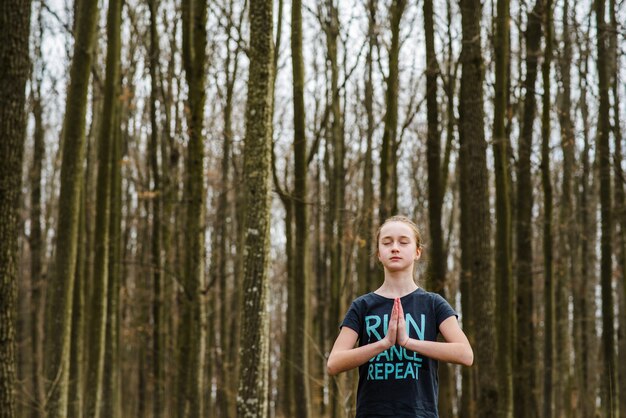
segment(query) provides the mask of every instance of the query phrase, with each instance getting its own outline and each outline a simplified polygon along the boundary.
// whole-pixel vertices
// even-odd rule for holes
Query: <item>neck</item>
[[[380,288],[376,292],[381,294],[388,295],[392,297],[399,297],[412,292],[418,288],[413,278],[412,271],[402,271],[390,272],[385,269],[385,277],[384,282]]]

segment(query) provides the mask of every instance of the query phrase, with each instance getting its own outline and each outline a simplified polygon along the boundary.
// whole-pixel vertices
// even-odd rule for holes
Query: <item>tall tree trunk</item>
[[[238,321],[227,313],[228,306],[235,306],[239,290],[235,284],[230,292],[227,277],[227,262],[229,255],[228,227],[234,223],[223,221],[231,218],[228,212],[229,190],[231,186],[230,173],[233,138],[233,122],[234,88],[237,78],[240,48],[238,45],[235,50],[227,49],[225,61],[226,91],[224,110],[224,126],[221,168],[222,182],[222,189],[219,193],[216,213],[217,247],[215,252],[215,260],[220,292],[220,330],[221,346],[220,351],[222,365],[217,372],[223,374],[219,378],[218,390],[223,392],[217,395],[223,416],[233,416],[236,412],[236,400],[234,396],[237,390],[237,348],[239,337],[238,332]],[[238,26],[235,26],[235,18],[233,10],[234,1],[230,0],[227,12],[229,16],[226,31],[229,40],[232,40],[232,31],[240,31],[245,13],[241,12]]]
[[[619,408],[620,416],[626,417],[626,370],[626,199],[624,189],[626,179],[622,164],[624,156],[622,146],[621,122],[620,118],[621,114],[619,88],[620,84],[619,71],[620,56],[618,48],[618,41],[617,8],[614,0],[609,0],[609,9],[611,33],[610,46],[612,63],[611,83],[614,107],[613,131],[615,140],[614,163],[615,185],[615,209],[616,222],[620,225],[617,245],[619,249],[618,265],[620,266],[622,292],[618,296],[618,300],[621,300],[620,307],[619,327],[618,356],[618,365]]]
[[[536,80],[542,30],[541,24],[543,0],[536,0],[534,7],[528,14],[528,22],[525,35],[526,55],[526,77],[524,81],[525,91],[522,126],[518,149],[516,230],[517,246],[517,274],[516,325],[517,339],[515,352],[514,413],[516,417],[537,418],[538,414],[537,392],[528,388],[535,388],[536,376],[536,352],[534,312],[532,265],[533,267],[532,224],[533,190],[531,175],[531,159],[533,135],[533,127],[536,111]]]
[[[77,252],[75,283],[73,294],[73,303],[70,355],[71,359],[70,363],[69,388],[70,397],[68,407],[68,417],[79,417],[84,415],[85,389],[85,383],[87,363],[86,358],[87,350],[86,338],[87,334],[85,308],[87,267],[89,255],[89,248],[87,244],[86,196],[85,183],[83,183],[81,190],[78,240],[79,244]],[[87,168],[91,165],[87,162]]]
[[[588,39],[585,48],[581,50],[578,66],[579,92],[580,90],[579,106],[582,123],[583,151],[581,155],[581,162],[582,168],[578,183],[580,182],[577,215],[580,226],[580,243],[576,253],[580,260],[580,279],[576,275],[574,286],[574,322],[575,336],[580,335],[579,343],[574,346],[576,363],[579,364],[577,378],[580,391],[577,407],[580,411],[580,416],[584,418],[590,418],[595,416],[595,402],[597,391],[592,371],[595,367],[596,358],[592,342],[596,340],[595,329],[595,306],[593,293],[595,284],[593,272],[595,268],[595,254],[592,250],[596,235],[596,229],[594,220],[597,206],[593,184],[590,180],[591,167],[589,155],[591,146],[589,136],[589,113],[587,105],[587,73],[589,57]],[[578,41],[577,44],[584,46],[583,42]]]
[[[601,217],[601,264],[600,268],[602,296],[602,340],[603,368],[601,388],[601,394],[603,413],[603,417],[616,417],[618,413],[618,401],[614,327],[614,306],[612,286],[612,223],[611,169],[609,136],[610,130],[609,109],[609,75],[606,67],[611,64],[607,60],[607,50],[608,32],[605,22],[605,0],[595,0],[596,26],[598,31],[597,40],[597,52],[598,86],[600,99],[598,120],[596,153],[599,166]]]
[[[42,409],[45,402],[45,383],[43,379],[44,320],[45,306],[45,284],[43,268],[44,256],[46,252],[42,232],[42,192],[41,188],[43,160],[45,153],[45,144],[44,139],[45,129],[43,123],[43,110],[41,94],[42,75],[37,73],[35,84],[32,88],[34,128],[33,163],[31,167],[29,179],[31,187],[30,202],[31,211],[30,216],[31,231],[29,238],[30,253],[31,257],[30,269],[32,292],[31,332],[32,352],[32,372],[33,400],[36,406],[32,410],[31,417],[36,418],[42,415]],[[41,60],[41,50],[39,41],[36,48],[36,62]],[[40,38],[43,32],[40,12],[39,21]]]
[[[542,118],[541,131],[542,135],[541,152],[541,173],[544,202],[543,240],[544,272],[544,308],[545,312],[544,327],[544,361],[543,390],[544,394],[543,413],[543,418],[551,418],[554,412],[553,408],[554,386],[554,367],[555,355],[554,351],[555,333],[554,327],[555,319],[553,268],[553,234],[552,229],[553,197],[550,173],[550,135],[551,131],[550,114],[550,77],[552,54],[552,0],[546,0],[544,12],[545,41],[544,58],[542,66],[542,77],[544,94],[542,100]]]
[[[92,48],[99,11],[97,2],[82,2],[78,12],[76,37],[70,73],[70,82],[67,94],[62,142],[63,152],[61,172],[61,184],[59,196],[59,214],[56,232],[56,244],[55,273],[50,283],[48,295],[51,306],[49,310],[53,315],[52,326],[56,331],[50,335],[47,345],[50,349],[47,361],[46,376],[51,383],[48,393],[49,399],[46,406],[49,418],[65,417],[67,413],[72,307],[72,300],[76,262],[78,223],[81,189],[83,181],[84,145],[85,118],[92,56]]]
[[[424,0],[423,8],[426,52],[426,96],[428,132],[427,137],[427,143],[429,231],[431,237],[429,271],[428,277],[430,290],[438,293],[445,298],[446,272],[446,258],[442,225],[442,214],[443,198],[445,191],[441,177],[444,173],[441,161],[441,143],[439,123],[439,112],[437,96],[437,81],[440,71],[436,55],[434,42],[435,32],[433,18],[433,0]],[[449,364],[441,363],[439,367],[439,393],[438,408],[442,417],[453,417],[453,404],[454,388],[452,370]]]
[[[477,376],[475,388],[477,392],[476,417],[491,416],[494,406],[498,404],[497,367],[497,344],[495,330],[495,285],[491,265],[492,256],[488,190],[488,175],[486,161],[486,144],[484,132],[483,79],[480,26],[482,8],[479,0],[461,0],[463,47],[461,53],[462,72],[459,111],[459,124],[460,146],[459,150],[461,217],[462,282],[466,282],[469,287],[471,322],[469,327],[472,331],[470,338],[476,354]]]
[[[150,122],[151,128],[149,148],[149,162],[152,180],[152,188],[153,192],[152,207],[151,265],[152,277],[152,319],[153,323],[152,342],[152,373],[154,381],[153,408],[153,418],[160,418],[164,416],[165,376],[164,370],[165,362],[164,332],[165,328],[164,290],[162,272],[163,267],[162,258],[162,243],[161,238],[163,227],[162,201],[164,194],[161,181],[161,173],[158,162],[159,146],[159,131],[156,112],[158,87],[157,72],[159,68],[159,36],[157,30],[157,19],[159,7],[159,0],[150,0],[148,4],[150,15],[150,36],[149,67],[151,83],[150,96]]]
[[[330,233],[328,245],[330,252],[330,292],[329,329],[334,329],[337,325],[344,305],[343,292],[345,280],[344,263],[345,251],[344,247],[345,191],[345,141],[343,133],[341,107],[341,99],[339,89],[339,68],[337,40],[339,36],[339,11],[335,0],[325,0],[325,23],[323,29],[326,37],[327,59],[330,74],[329,108],[330,128],[327,132],[327,147],[330,153],[329,182],[329,229]],[[350,400],[342,395],[345,391],[345,376],[338,376],[331,379],[331,414],[336,417],[344,417],[346,404]]]
[[[562,81],[557,101],[559,121],[561,129],[561,146],[563,154],[563,168],[561,204],[559,214],[558,230],[561,252],[557,266],[556,301],[556,327],[557,331],[556,348],[556,353],[571,353],[572,349],[569,335],[569,297],[572,283],[578,271],[577,266],[578,259],[576,255],[577,241],[576,224],[573,214],[573,206],[572,175],[574,170],[575,156],[575,139],[571,111],[571,77],[570,68],[572,64],[572,50],[569,20],[569,2],[565,0],[563,4],[563,51],[558,62]],[[555,408],[559,418],[571,416],[572,409],[573,381],[570,370],[572,370],[568,355],[556,356],[557,377],[562,384],[558,385],[555,401]]]
[[[315,237],[314,241],[315,245],[315,258],[316,296],[318,301],[323,301],[329,293],[328,287],[326,262],[323,237],[324,231],[323,219],[326,212],[322,209],[322,204],[325,185],[321,182],[322,168],[321,160],[318,158],[316,162],[315,173],[315,188],[314,221],[315,229],[314,233]],[[333,333],[333,328],[330,328],[328,309],[323,308],[318,302],[317,312],[313,320],[319,324],[317,331],[318,333],[318,343],[325,353],[330,349],[329,333]],[[323,383],[320,388],[322,401],[321,403],[320,414],[323,418],[328,415],[330,401],[331,401],[329,388],[331,387],[332,383],[325,367],[323,367]]]
[[[496,298],[498,351],[497,355],[498,369],[499,402],[497,416],[504,418],[511,417],[513,410],[512,363],[513,335],[512,329],[514,316],[513,305],[513,291],[511,272],[511,218],[509,172],[508,162],[509,140],[505,127],[505,121],[509,100],[508,80],[509,76],[509,27],[510,13],[508,0],[497,0],[496,32],[494,41],[495,65],[495,86],[494,109],[493,144],[496,197],[496,216],[495,265]]]
[[[163,110],[164,120],[162,124],[162,132],[160,144],[160,150],[162,190],[162,226],[161,239],[163,259],[169,266],[176,263],[175,251],[176,245],[172,245],[172,239],[174,235],[172,216],[175,212],[174,203],[177,199],[178,183],[178,169],[179,153],[174,139],[172,125],[178,126],[178,111],[172,121],[171,113],[174,106],[174,59],[170,58],[165,76],[160,78],[160,83],[163,99]],[[176,347],[176,328],[174,324],[174,315],[169,316],[164,315],[162,323],[163,341],[162,349],[164,357],[168,358],[175,357]],[[161,300],[163,311],[167,312],[175,306],[176,293],[173,289],[172,281],[165,280],[161,282],[163,292]],[[162,380],[161,381],[164,386],[175,380],[176,373],[171,365],[176,365],[175,361],[163,362]],[[163,399],[165,415],[175,414],[175,403],[169,396]],[[171,51],[172,55],[176,54],[177,49],[174,40],[170,39]],[[175,20],[172,32],[176,32],[177,24]],[[164,338],[167,334],[172,338]],[[156,414],[154,418],[160,418]]]
[[[237,402],[237,417],[252,418],[266,416],[268,412],[268,395],[267,374],[269,366],[269,320],[267,311],[269,276],[269,258],[271,141],[273,104],[272,95],[273,73],[273,5],[271,0],[251,0],[249,13],[250,27],[250,69],[248,85],[248,100],[246,108],[246,128],[244,154],[244,174],[246,194],[244,265],[244,281],[243,298],[245,302],[241,311],[242,330],[240,340],[240,369]]]
[[[395,167],[397,163],[396,146],[398,115],[399,56],[400,46],[400,24],[407,2],[406,0],[392,0],[390,7],[391,41],[389,52],[389,70],[386,80],[386,111],[384,121],[384,130],[380,160],[380,198],[379,215],[380,223],[397,211],[397,194],[395,190],[397,186],[394,182]]]
[[[366,149],[363,173],[363,184],[362,217],[359,238],[358,271],[357,275],[360,285],[359,294],[366,294],[374,289],[374,274],[371,263],[373,249],[374,209],[373,163],[372,154],[375,125],[373,105],[374,101],[373,66],[373,55],[376,42],[376,18],[377,0],[368,0],[367,4],[368,24],[368,51],[366,57],[366,72],[364,90],[364,105],[367,117]]]
[[[103,399],[104,368],[108,299],[109,226],[110,222],[111,156],[111,143],[116,131],[115,127],[120,58],[120,50],[121,0],[111,0],[109,4],[107,23],[107,45],[106,74],[102,122],[100,128],[98,147],[98,163],[96,229],[95,231],[94,290],[91,306],[93,306],[89,339],[89,359],[87,379],[86,383],[88,388],[86,402],[87,416],[96,418],[100,416]]]
[[[295,416],[295,404],[294,399],[295,395],[293,362],[294,356],[293,351],[296,344],[294,328],[297,321],[295,310],[296,280],[294,270],[294,235],[293,231],[294,219],[294,199],[292,199],[291,191],[282,188],[276,169],[276,158],[273,137],[273,125],[272,128],[272,174],[274,186],[280,199],[285,211],[284,225],[285,231],[285,248],[287,283],[287,302],[285,324],[286,322],[283,344],[281,351],[281,366],[282,384],[278,400],[283,417]],[[282,11],[283,2],[280,0],[278,7],[278,24],[275,48],[277,52],[274,56],[273,66],[277,69],[278,58],[282,35]],[[274,73],[272,83],[272,100],[274,100],[275,90],[276,73]],[[286,185],[289,169],[286,163],[284,176]]]
[[[294,138],[293,142],[294,156],[294,175],[293,204],[295,228],[294,257],[294,278],[297,282],[293,288],[295,294],[292,300],[296,308],[291,312],[296,316],[287,319],[293,321],[294,341],[299,344],[292,347],[292,366],[294,390],[295,412],[298,417],[308,418],[310,408],[309,369],[309,345],[310,331],[309,308],[308,242],[307,185],[307,143],[305,129],[306,124],[304,102],[304,66],[302,54],[302,5],[300,0],[294,0],[292,4],[291,46],[292,56],[294,111]]]
[[[186,207],[184,280],[183,315],[179,352],[181,359],[181,392],[179,402],[179,417],[200,417],[203,413],[203,403],[205,342],[206,338],[204,295],[205,219],[205,195],[203,179],[204,146],[202,132],[204,116],[205,94],[205,70],[207,35],[206,31],[207,11],[207,2],[195,0],[186,0],[183,4],[183,59],[186,77],[189,88],[188,101],[190,112],[188,119],[189,137],[186,166],[184,199]]]
[[[284,339],[284,352],[282,357],[283,377],[282,408],[283,416],[287,417],[294,416],[295,407],[294,398],[295,392],[293,366],[293,351],[296,344],[294,328],[296,318],[295,311],[295,275],[294,271],[293,214],[293,201],[289,196],[282,194],[281,199],[285,208],[285,225],[287,269],[287,300],[286,327]]]
[[[102,415],[107,417],[116,418],[120,417],[121,411],[120,399],[121,401],[120,376],[121,364],[119,352],[120,326],[120,299],[121,277],[121,221],[122,213],[121,190],[121,145],[120,108],[119,104],[116,106],[113,125],[114,129],[111,139],[110,209],[109,232],[108,273],[108,286],[107,317],[105,345],[105,361],[103,402]]]
[[[26,126],[25,89],[30,70],[29,47],[30,20],[31,4],[29,0],[3,2],[0,6],[0,44],[0,60],[3,64],[0,69],[0,237],[0,417],[12,418],[16,416],[15,387],[16,381],[15,332],[14,323],[17,309],[18,239],[20,224],[18,211],[21,194],[21,179]]]

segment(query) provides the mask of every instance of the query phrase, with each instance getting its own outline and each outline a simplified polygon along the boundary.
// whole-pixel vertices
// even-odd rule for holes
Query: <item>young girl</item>
[[[377,231],[377,256],[384,268],[384,283],[375,291],[362,296],[353,301],[341,325],[339,334],[327,362],[328,373],[332,376],[359,366],[359,380],[357,396],[357,418],[397,417],[437,418],[438,379],[437,375],[438,361],[443,361],[471,366],[473,362],[473,352],[468,340],[458,323],[455,312],[444,298],[437,294],[428,292],[418,287],[413,278],[414,264],[421,256],[421,238],[416,225],[409,219],[403,216],[395,216],[386,220]],[[440,331],[446,342],[437,342],[437,335]]]

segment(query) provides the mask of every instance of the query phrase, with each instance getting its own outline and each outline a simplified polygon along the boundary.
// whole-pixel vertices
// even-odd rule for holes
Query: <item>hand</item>
[[[387,348],[389,348],[396,344],[397,338],[398,327],[399,309],[401,309],[401,306],[399,302],[399,299],[395,299],[392,310],[387,332],[383,340]]]
[[[406,329],[406,323],[402,305],[400,299],[396,299],[398,307],[397,333],[396,335],[397,343],[402,346],[405,346],[409,339]]]

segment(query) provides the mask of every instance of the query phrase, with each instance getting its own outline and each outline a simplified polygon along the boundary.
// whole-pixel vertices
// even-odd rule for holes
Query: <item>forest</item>
[[[346,418],[356,416],[357,370],[330,376],[326,362],[352,300],[381,286],[384,272],[377,258],[376,230],[390,215],[405,214],[419,226],[425,245],[414,274],[417,285],[447,299],[475,353],[472,367],[439,363],[439,411],[441,418],[626,418],[626,167],[623,132],[626,128],[626,1],[620,0],[5,0],[0,1],[0,418],[122,417],[185,418],[201,417]]]

